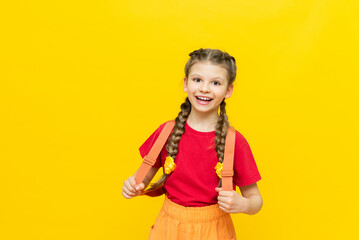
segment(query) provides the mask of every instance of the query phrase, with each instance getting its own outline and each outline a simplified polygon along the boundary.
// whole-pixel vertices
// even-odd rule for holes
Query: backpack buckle
[[[232,170],[222,170],[221,172],[221,176],[224,177],[232,177],[234,175],[234,171]]]
[[[153,166],[155,164],[156,160],[151,158],[147,155],[145,157],[144,155],[143,162],[150,166]]]

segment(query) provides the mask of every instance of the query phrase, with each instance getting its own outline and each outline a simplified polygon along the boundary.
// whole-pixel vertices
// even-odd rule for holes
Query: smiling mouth
[[[214,99],[203,97],[197,97],[196,95],[196,99],[200,100],[201,101],[208,101],[208,102]]]

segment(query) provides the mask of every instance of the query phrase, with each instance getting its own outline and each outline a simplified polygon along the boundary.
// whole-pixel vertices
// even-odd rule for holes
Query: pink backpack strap
[[[152,166],[155,164],[157,158],[160,153],[170,134],[172,130],[175,125],[175,121],[171,120],[166,123],[160,134],[156,140],[154,144],[147,155],[143,157],[143,161],[136,175],[135,179],[137,184],[138,184],[142,183],[144,179],[147,175]]]
[[[234,173],[233,168],[233,164],[235,145],[235,130],[233,127],[229,127],[226,135],[225,147],[223,163],[223,168],[221,173],[222,179],[222,190],[225,191],[232,191],[233,189],[233,177]]]

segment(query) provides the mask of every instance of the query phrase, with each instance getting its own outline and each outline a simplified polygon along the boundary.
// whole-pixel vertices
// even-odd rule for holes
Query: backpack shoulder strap
[[[223,165],[223,169],[221,173],[222,179],[222,190],[225,191],[232,191],[233,189],[233,177],[234,173],[233,168],[234,153],[235,147],[235,130],[233,127],[229,127],[227,133],[225,143],[225,147]]]
[[[170,134],[172,130],[175,125],[175,121],[171,120],[166,123],[160,134],[156,140],[154,144],[147,155],[144,156],[143,161],[136,175],[135,179],[137,184],[138,184],[142,183],[144,179],[147,175],[152,166],[155,164],[157,158],[160,153]]]

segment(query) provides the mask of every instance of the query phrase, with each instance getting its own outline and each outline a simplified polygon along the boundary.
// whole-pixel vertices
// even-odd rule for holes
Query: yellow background
[[[201,47],[218,48],[228,52],[237,59],[238,73],[233,94],[227,105],[230,123],[246,137],[251,147],[263,179],[258,184],[264,200],[263,208],[258,214],[251,216],[240,214],[232,215],[239,239],[358,239],[358,117],[359,3],[355,0],[332,0],[168,1],[35,1],[3,1],[0,5],[1,46],[0,59],[0,165],[0,239],[52,240],[63,239],[146,239],[164,198],[141,197],[129,200],[122,197],[121,190],[124,180],[135,172],[141,163],[138,147],[161,123],[176,116],[186,95],[182,91],[183,70],[190,52]]]

